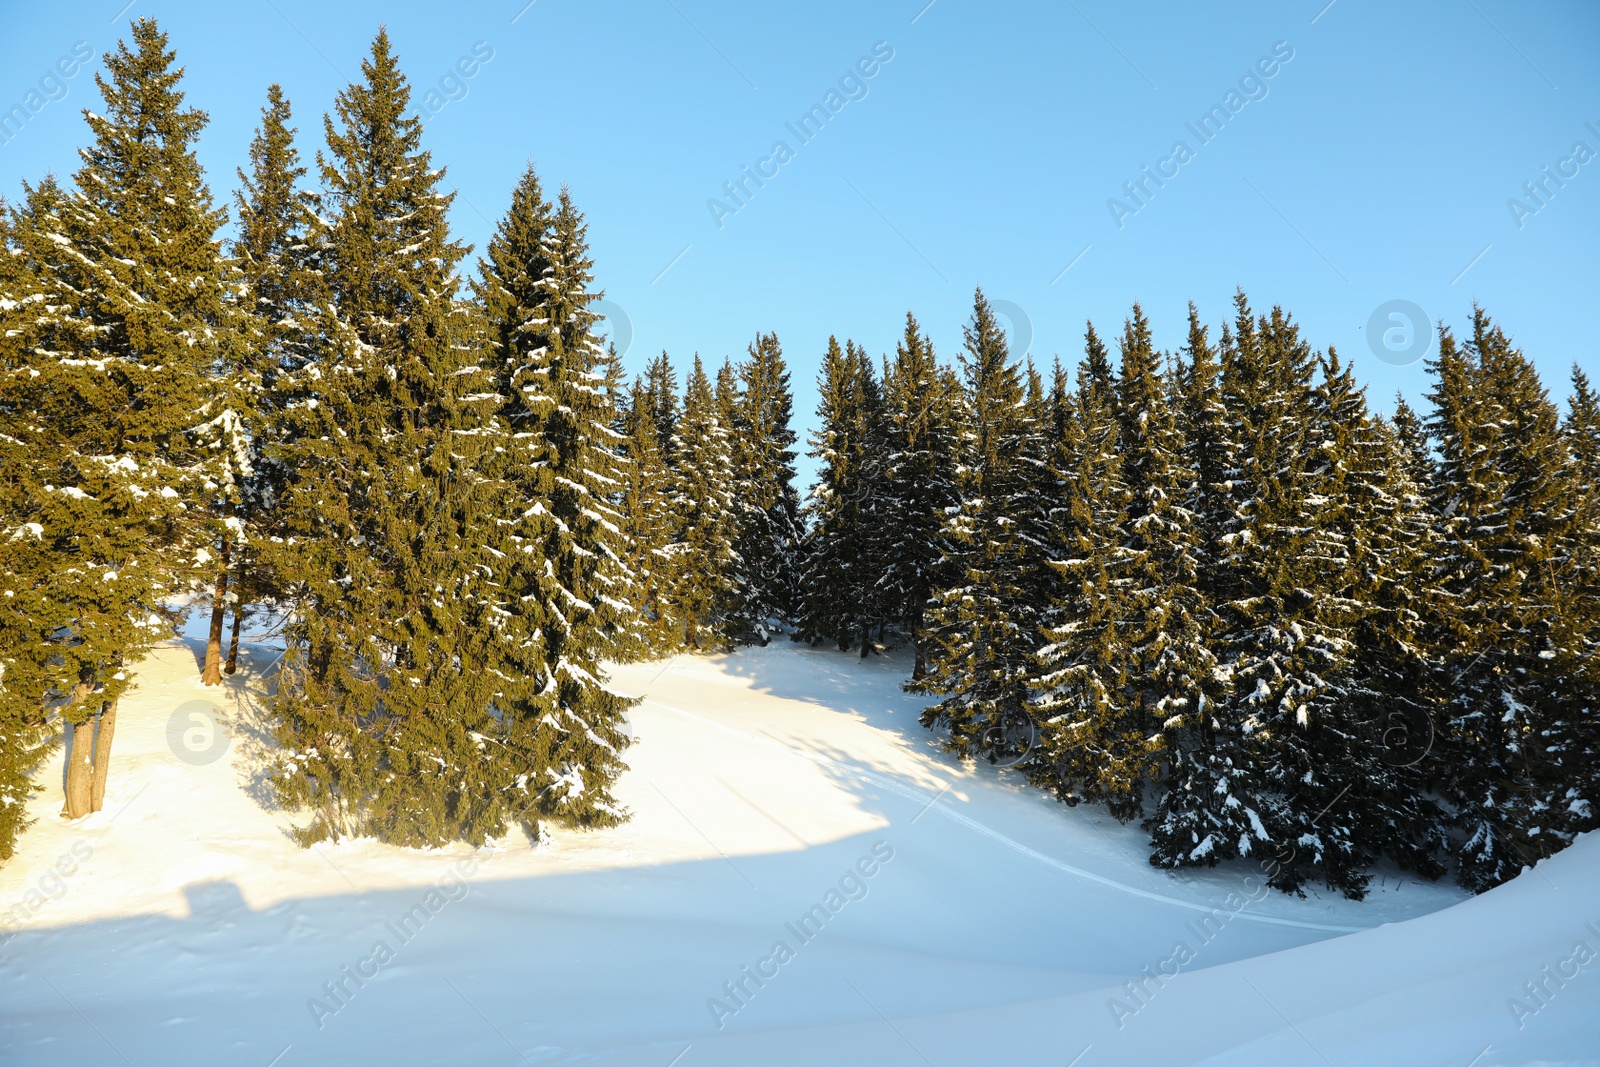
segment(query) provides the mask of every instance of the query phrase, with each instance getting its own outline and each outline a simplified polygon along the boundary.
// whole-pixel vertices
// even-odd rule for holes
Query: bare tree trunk
[[[114,699],[107,703],[99,716],[99,724],[95,740],[92,773],[91,796],[91,811],[101,811],[110,767],[110,760],[117,715],[118,700]]]
[[[217,579],[211,620],[201,681],[205,685],[221,685],[221,639],[226,614],[230,544],[227,539],[223,539],[220,546],[220,566]]]
[[[913,680],[919,680],[926,676],[927,670],[926,647],[926,636],[923,629],[924,611],[919,609],[909,621],[908,629],[910,634],[914,652]]]
[[[232,675],[236,672],[242,617],[245,606],[242,599],[236,599],[234,607],[234,614],[229,651],[224,673]]]
[[[62,814],[69,819],[77,819],[89,814],[92,809],[92,795],[94,724],[92,718],[87,718],[82,722],[71,724],[71,748],[68,757],[65,803]]]

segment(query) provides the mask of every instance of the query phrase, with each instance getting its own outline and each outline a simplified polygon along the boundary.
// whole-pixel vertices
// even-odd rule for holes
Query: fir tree
[[[1427,618],[1434,598],[1428,572],[1437,549],[1437,518],[1427,504],[1428,486],[1414,479],[1427,476],[1425,455],[1421,466],[1409,440],[1391,423],[1365,416],[1353,423],[1346,442],[1344,521],[1352,536],[1349,596],[1360,608],[1351,633],[1354,645],[1350,677],[1333,710],[1352,732],[1350,780],[1352,803],[1345,816],[1355,824],[1354,838],[1365,855],[1388,854],[1404,867],[1431,879],[1443,873],[1444,823],[1432,786],[1438,771],[1433,745],[1437,731],[1440,674],[1426,641]],[[1411,413],[1402,405],[1396,413],[1401,420]],[[1352,390],[1348,384],[1338,387],[1348,396]]]
[[[57,665],[50,689],[72,734],[65,812],[72,818],[100,808],[107,781],[118,699],[132,678],[132,667],[154,640],[169,632],[164,603],[198,577],[222,529],[215,506],[225,494],[229,456],[205,430],[225,421],[230,389],[214,390],[210,373],[229,362],[238,337],[229,298],[232,283],[216,235],[224,213],[214,207],[192,145],[207,121],[204,112],[184,107],[181,70],[154,20],[142,19],[106,59],[106,73],[96,77],[104,101],[103,114],[85,113],[92,135],[71,195],[43,186],[31,198],[22,235],[40,297],[27,323],[35,442],[52,446],[38,471],[48,503],[37,519],[69,563],[54,583],[64,634],[49,656]]]
[[[883,378],[883,431],[884,532],[883,569],[879,584],[885,614],[909,636],[914,648],[913,680],[921,679],[926,671],[927,646],[923,620],[934,590],[947,581],[945,526],[952,508],[958,507],[957,466],[961,446],[957,421],[959,384],[938,365],[931,342],[908,311],[904,335]]]
[[[1557,415],[1532,366],[1481,308],[1474,308],[1472,340],[1459,349],[1447,331],[1441,336],[1430,426],[1440,457],[1437,510],[1446,518],[1436,580],[1450,603],[1437,642],[1449,691],[1440,751],[1449,774],[1444,786],[1462,842],[1458,851],[1458,879],[1473,890],[1486,889],[1554,850],[1591,819],[1586,799],[1565,782],[1577,769],[1566,765],[1586,748],[1582,735],[1592,729],[1593,687],[1589,674],[1584,598],[1571,595],[1578,529],[1569,462]]]
[[[1556,741],[1561,769],[1555,773],[1567,790],[1564,833],[1575,833],[1598,825],[1596,806],[1600,791],[1600,716],[1594,704],[1600,667],[1600,401],[1584,373],[1574,365],[1572,372],[1573,391],[1562,433],[1570,459],[1569,482],[1573,508],[1566,540],[1569,562],[1563,569],[1568,576],[1564,589],[1568,603],[1566,627],[1574,650],[1572,665],[1582,684],[1574,687],[1560,714],[1561,737]]]
[[[1332,678],[1347,667],[1352,648],[1341,607],[1330,597],[1347,553],[1339,532],[1317,516],[1330,491],[1329,472],[1319,455],[1312,381],[1317,359],[1279,307],[1255,321],[1243,293],[1237,294],[1234,347],[1225,377],[1224,398],[1240,439],[1238,476],[1234,478],[1222,562],[1237,590],[1223,607],[1222,666],[1231,681],[1231,712],[1243,726],[1251,771],[1241,802],[1252,829],[1228,846],[1242,856],[1268,846],[1281,857],[1311,833],[1308,823],[1349,784],[1315,755],[1321,722],[1312,714]],[[1316,840],[1309,856],[1281,860],[1269,880],[1281,889],[1298,890],[1308,867],[1333,854]]]
[[[1429,448],[1427,426],[1401,395],[1397,394],[1395,410],[1389,421],[1395,445],[1399,448],[1401,462],[1413,489],[1422,494],[1425,500],[1432,490],[1436,474],[1432,455]]]
[[[730,481],[731,460],[729,434],[719,415],[716,393],[697,354],[687,382],[681,415],[677,420],[671,448],[675,463],[671,499],[678,525],[671,551],[671,614],[683,624],[683,644],[692,649],[721,649],[729,643],[728,624],[734,601],[738,560],[733,543],[738,530]]]
[[[661,447],[663,460],[669,467],[674,465],[672,446],[676,434],[679,415],[679,400],[676,373],[667,354],[664,350],[660,355],[651,361],[643,375],[642,391],[650,417],[654,420],[657,439]]]
[[[498,724],[509,734],[497,758],[516,779],[512,799],[519,810],[578,826],[616,823],[623,813],[609,792],[622,767],[623,716],[631,701],[607,690],[600,660],[629,654],[638,647],[632,576],[625,566],[622,515],[612,504],[626,480],[616,432],[615,381],[592,329],[597,319],[585,222],[564,188],[553,208],[544,200],[537,176],[530,166],[513,193],[511,208],[490,242],[480,287],[491,348],[496,354],[495,393],[500,399],[500,448],[483,468],[492,475],[497,500],[489,617],[496,638],[483,646],[480,670],[500,680],[493,698]]]
[[[663,444],[643,377],[634,380],[621,422],[627,463],[620,500],[621,521],[627,566],[634,577],[642,641],[639,653],[660,655],[677,649],[684,633],[681,623],[671,614],[670,581],[672,526],[669,505],[670,472],[665,464]]]
[[[230,600],[234,608],[231,640],[223,672],[231,675],[236,670],[241,624],[251,601],[275,595],[270,577],[257,562],[254,541],[275,534],[274,511],[287,475],[275,458],[283,453],[284,409],[291,399],[287,389],[294,371],[310,357],[304,319],[310,317],[316,293],[315,261],[306,237],[314,221],[315,197],[298,187],[306,171],[295,148],[291,106],[278,85],[272,85],[249,151],[250,170],[238,170],[239,187],[235,194],[238,227],[231,251],[241,284],[242,321],[249,333],[231,373],[247,399],[248,472],[240,488],[236,535],[221,542],[224,551],[232,556],[231,588],[214,602],[212,642],[220,646],[221,608]]]
[[[872,510],[878,478],[875,451],[881,432],[882,393],[871,363],[860,348],[848,340],[843,348],[831,336],[819,376],[819,429],[810,436],[810,455],[819,461],[819,476],[805,510],[808,523],[798,636],[814,645],[827,641],[846,651],[859,636],[865,656],[870,625],[879,617],[876,591],[881,570]]]
[[[1236,584],[1223,563],[1232,499],[1231,480],[1238,472],[1238,441],[1224,401],[1223,372],[1218,353],[1192,302],[1189,306],[1187,342],[1183,352],[1180,417],[1184,441],[1183,468],[1188,481],[1183,502],[1193,522],[1201,649],[1208,670],[1196,673],[1195,706],[1166,730],[1166,774],[1149,826],[1152,836],[1151,864],[1168,868],[1192,865],[1213,865],[1251,830],[1243,806],[1234,799],[1243,789],[1246,771],[1241,722],[1234,716],[1218,667],[1217,651],[1221,637],[1220,608],[1235,595]],[[1225,326],[1223,352],[1234,353],[1231,333]]]
[[[738,366],[740,389],[734,411],[734,434],[737,445],[734,463],[741,520],[736,550],[743,569],[737,627],[765,644],[774,629],[795,615],[797,588],[797,551],[804,532],[799,517],[799,500],[793,485],[796,435],[790,427],[792,404],[788,373],[776,334],[760,334],[748,350],[748,359]]]
[[[317,156],[328,210],[315,240],[329,299],[309,327],[318,347],[288,385],[295,398],[283,461],[291,472],[281,509],[287,536],[275,563],[294,606],[275,704],[286,754],[275,781],[285,802],[315,813],[301,841],[365,833],[396,843],[436,845],[457,838],[479,843],[507,826],[514,769],[492,751],[503,741],[524,751],[538,744],[504,686],[527,687],[528,677],[509,682],[479,667],[495,660],[493,564],[495,485],[481,472],[495,443],[496,394],[475,350],[482,332],[458,297],[457,265],[465,250],[448,234],[442,176],[420,145],[421,122],[408,113],[409,88],[381,30],[362,65],[363,79],[342,91],[324,125],[328,151]]]
[[[1040,617],[1041,644],[1032,657],[1032,712],[1040,724],[1040,752],[1028,764],[1031,777],[1065,802],[1102,801],[1119,819],[1136,815],[1152,747],[1124,706],[1128,688],[1118,620],[1123,613],[1125,553],[1119,539],[1128,503],[1118,439],[1115,380],[1107,349],[1091,324],[1087,327],[1085,357],[1078,366],[1076,394],[1069,393],[1062,369],[1055,374],[1050,462],[1059,493],[1049,540],[1049,565],[1056,578],[1055,602]]]
[[[67,568],[69,539],[44,524],[56,517],[41,476],[49,476],[52,455],[59,446],[38,418],[32,385],[34,356],[28,351],[33,309],[44,286],[20,232],[31,227],[30,218],[0,202],[0,653],[0,860],[9,859],[26,823],[26,803],[42,787],[32,778],[54,743],[46,720],[46,705],[73,686],[53,668],[55,635],[71,627],[70,601],[56,592]],[[61,195],[52,182],[30,196],[34,209]]]
[[[945,730],[947,748],[963,755],[1013,761],[1027,752],[1035,737],[1028,707],[1031,657],[1039,646],[1039,614],[1046,573],[1044,527],[1049,505],[1038,490],[1047,481],[1042,446],[1043,401],[1036,374],[1022,375],[1010,360],[1005,337],[980,289],[975,293],[973,316],[965,331],[966,350],[962,357],[972,421],[972,456],[962,506],[949,528],[960,570],[954,585],[936,595],[929,629],[934,643],[927,675],[910,687],[942,698],[922,712],[924,726]]]
[[[1183,431],[1168,400],[1172,388],[1164,379],[1143,310],[1135,303],[1120,344],[1120,375],[1115,402],[1121,482],[1127,505],[1121,517],[1120,601],[1116,625],[1125,679],[1123,713],[1131,719],[1126,732],[1142,740],[1138,746],[1151,762],[1130,774],[1129,795],[1142,800],[1145,788],[1162,776],[1157,760],[1169,763],[1173,736],[1200,704],[1201,687],[1214,666],[1208,642],[1205,605],[1199,600],[1197,523],[1184,498],[1190,476],[1185,468]]]
[[[1429,661],[1420,653],[1418,565],[1429,547],[1429,527],[1394,437],[1369,413],[1352,371],[1331,349],[1322,362],[1324,377],[1314,390],[1312,440],[1318,443],[1306,474],[1322,498],[1316,514],[1320,529],[1308,562],[1314,562],[1319,615],[1326,632],[1343,635],[1348,651],[1319,675],[1324,687],[1310,705],[1304,739],[1305,761],[1317,771],[1303,769],[1283,788],[1299,787],[1289,818],[1299,825],[1295,855],[1279,862],[1289,870],[1299,865],[1298,848],[1306,847],[1305,865],[1351,897],[1361,897],[1369,877],[1364,871],[1381,852],[1389,851],[1406,866],[1437,876],[1438,819],[1420,769],[1432,725]]]

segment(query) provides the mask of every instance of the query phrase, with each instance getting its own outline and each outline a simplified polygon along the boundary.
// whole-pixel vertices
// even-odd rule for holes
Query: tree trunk
[[[923,625],[925,615],[923,609],[918,609],[908,621],[907,629],[910,635],[914,653],[914,662],[912,680],[921,680],[927,674],[926,641]]]
[[[82,722],[71,724],[71,747],[68,755],[65,803],[62,814],[69,819],[77,819],[89,814],[92,809],[93,749],[94,725],[92,718],[87,718]]]
[[[867,620],[862,620],[860,624],[861,643],[860,658],[866,659],[872,650],[872,644],[870,634],[870,622]]]
[[[91,811],[101,811],[110,767],[110,761],[117,714],[118,700],[114,699],[106,704],[99,717],[99,724],[95,739],[92,774],[91,797]]]
[[[239,646],[242,617],[245,606],[242,599],[236,599],[234,607],[234,614],[229,651],[224,672],[230,676],[237,672],[237,658]]]
[[[220,547],[220,565],[216,585],[212,614],[201,681],[205,685],[221,685],[221,640],[227,605],[228,572],[230,542],[223,538]]]

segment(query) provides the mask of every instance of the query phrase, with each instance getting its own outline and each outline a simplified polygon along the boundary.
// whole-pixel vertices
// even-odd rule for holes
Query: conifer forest
[[[18,856],[58,802],[66,824],[94,827],[107,799],[160,780],[151,759],[122,754],[156,661],[186,626],[197,636],[189,697],[260,687],[261,799],[299,849],[337,861],[353,846],[487,855],[509,842],[617,841],[639,806],[624,786],[667,714],[638,680],[708,662],[763,687],[759,656],[800,656],[858,720],[876,722],[850,680],[892,672],[886,700],[910,702],[900,746],[974,781],[998,778],[1055,824],[1105,815],[1139,854],[1125,883],[1147,897],[1215,869],[1259,871],[1271,902],[1358,902],[1401,877],[1481,895],[1558,855],[1600,820],[1600,394],[1570,352],[1523,352],[1510,322],[1467,289],[1435,324],[1414,396],[1370,395],[1367,359],[1316,336],[1268,291],[1234,289],[1231,306],[1187,305],[1186,330],[1163,336],[1140,302],[1081,327],[1081,345],[1048,357],[1031,350],[982,287],[941,308],[877,307],[899,339],[879,352],[850,337],[852,316],[816,351],[756,325],[743,352],[662,351],[629,369],[602,322],[607,279],[578,189],[528,162],[481,248],[451,231],[455,188],[425,129],[427,79],[413,81],[385,29],[332,99],[296,100],[272,84],[237,174],[207,173],[196,150],[210,120],[162,23],[138,15],[102,59],[73,158],[25,182],[0,208],[0,866]],[[854,844],[836,863],[865,887],[909,876],[912,846]],[[717,1030],[779,998],[737,978],[706,1001]],[[319,1031],[365,1003],[336,982],[307,1003]],[[718,729],[788,745],[771,720],[734,712]],[[650,779],[651,785],[735,871],[747,864]],[[1146,1006],[1142,987],[1111,1002],[1116,1027]],[[820,835],[745,801],[805,847]],[[935,336],[918,315],[963,318],[959,335]],[[838,775],[843,743],[804,757]],[[877,783],[894,768],[887,754],[861,772]]]

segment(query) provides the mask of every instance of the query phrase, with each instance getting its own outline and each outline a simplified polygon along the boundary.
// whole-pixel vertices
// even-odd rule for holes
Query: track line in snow
[[[1141,889],[1064,862],[1032,848],[966,815],[938,802],[942,793],[931,798],[919,791],[853,766],[791,746],[770,735],[756,735],[649,697],[644,697],[643,702],[766,748],[784,752],[816,764],[849,774],[902,797],[925,805],[924,813],[930,810],[1033,860],[1074,877],[1101,885],[1125,894],[1204,914],[1216,911],[1215,907]],[[1233,917],[1256,923],[1342,933],[1359,932],[1367,928],[1318,923],[1252,914],[1247,911],[1240,911]]]

